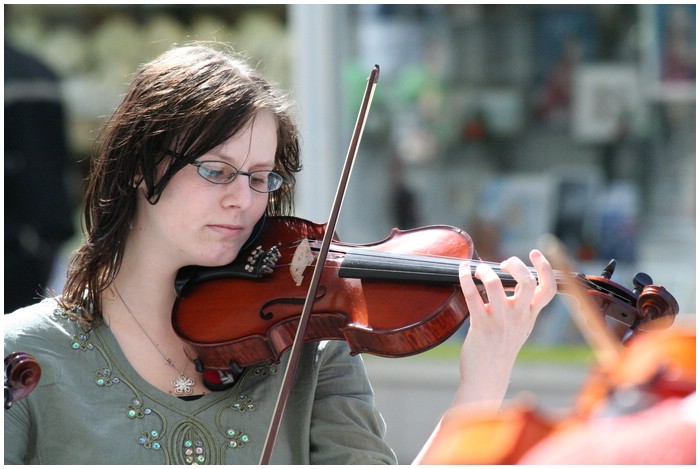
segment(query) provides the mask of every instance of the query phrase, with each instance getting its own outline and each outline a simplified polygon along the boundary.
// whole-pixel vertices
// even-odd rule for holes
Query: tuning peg
[[[616,267],[616,261],[615,259],[611,259],[606,267],[604,268],[602,274],[601,272],[601,277],[608,279],[610,279],[612,276]]]
[[[634,293],[638,295],[641,294],[644,288],[645,287],[653,284],[653,280],[648,274],[640,272],[635,275],[632,281],[634,287]]]

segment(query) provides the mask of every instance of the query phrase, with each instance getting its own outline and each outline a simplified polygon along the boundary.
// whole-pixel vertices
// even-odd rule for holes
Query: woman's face
[[[265,212],[269,194],[254,191],[250,188],[247,176],[238,174],[233,181],[227,184],[214,184],[199,176],[196,166],[188,165],[175,174],[163,192],[158,204],[150,205],[145,197],[139,197],[136,217],[129,242],[138,244],[138,251],[151,258],[150,262],[174,263],[174,269],[189,265],[214,266],[224,265],[233,261],[250,235],[255,224]],[[264,111],[257,114],[248,126],[225,142],[199,158],[198,161],[210,160],[227,162],[242,171],[273,170],[277,143],[277,123],[272,113]]]

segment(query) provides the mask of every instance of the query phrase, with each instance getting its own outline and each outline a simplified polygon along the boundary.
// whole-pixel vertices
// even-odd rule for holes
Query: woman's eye
[[[253,172],[250,176],[250,183],[256,186],[257,187],[266,187],[267,185],[267,172]]]
[[[222,181],[227,178],[227,174],[226,170],[218,165],[208,164],[202,164],[199,169],[200,175],[209,180],[214,181]]]
[[[222,176],[224,171],[203,167],[202,170],[203,171],[205,176],[207,177],[214,178],[218,178]]]

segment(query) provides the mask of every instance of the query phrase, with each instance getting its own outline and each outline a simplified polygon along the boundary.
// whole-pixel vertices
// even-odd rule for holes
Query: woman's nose
[[[250,205],[255,193],[249,185],[248,177],[239,173],[233,181],[227,184],[223,185],[225,194],[222,201],[225,206],[238,206],[245,208]]]

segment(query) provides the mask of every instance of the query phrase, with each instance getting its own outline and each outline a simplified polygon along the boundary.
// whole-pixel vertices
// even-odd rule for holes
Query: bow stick
[[[272,453],[291,388],[292,381],[296,372],[311,310],[331,243],[354,161],[364,128],[379,74],[379,66],[375,65],[370,74],[349,147],[345,162],[320,249],[309,288],[291,349],[289,361],[286,369],[261,457],[260,464],[268,464]]]

